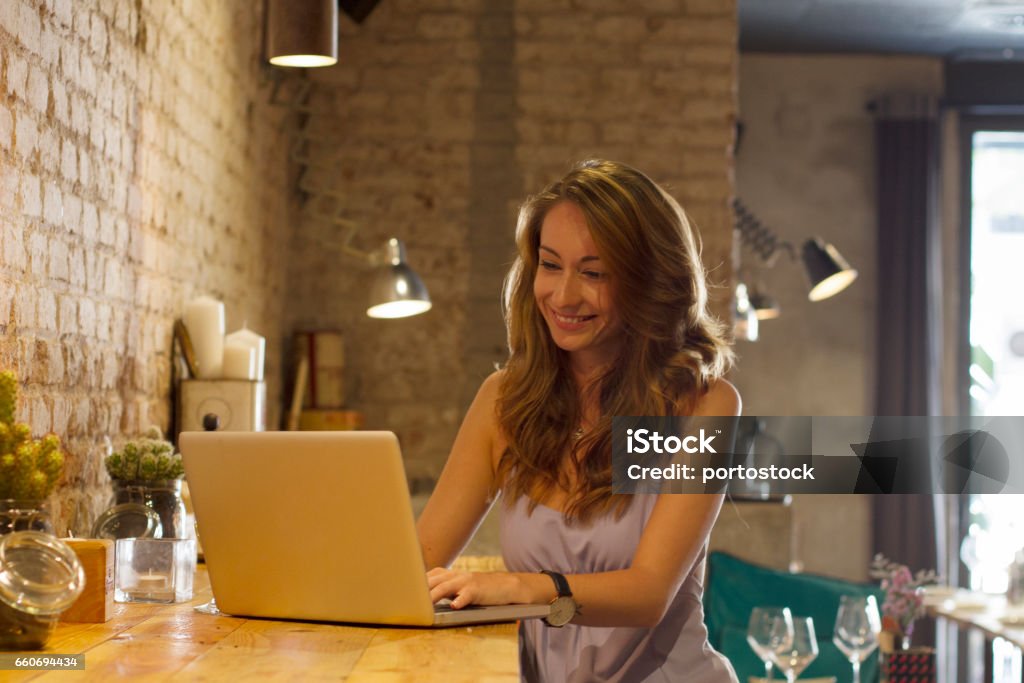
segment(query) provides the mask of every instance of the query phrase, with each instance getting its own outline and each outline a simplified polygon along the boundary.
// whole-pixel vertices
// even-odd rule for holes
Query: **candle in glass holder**
[[[139,591],[151,591],[164,589],[168,587],[168,576],[162,572],[154,572],[151,568],[145,573],[139,573],[136,577],[136,586]]]

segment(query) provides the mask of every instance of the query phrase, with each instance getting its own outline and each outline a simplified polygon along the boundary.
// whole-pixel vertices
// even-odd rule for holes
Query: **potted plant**
[[[935,570],[919,570],[916,574],[912,573],[908,566],[891,561],[883,555],[877,554],[873,561],[869,572],[872,577],[881,580],[881,587],[885,592],[883,607],[882,632],[879,637],[880,651],[885,652],[909,649],[915,621],[925,613],[921,587],[936,583],[937,576]]]
[[[18,380],[12,371],[2,371],[0,375],[0,535],[16,531],[31,530],[53,532],[45,501],[53,491],[62,473],[65,460],[58,437],[52,433],[40,439],[31,439],[31,430],[27,424],[15,422],[15,414],[18,396]]]
[[[114,491],[112,506],[131,504],[141,504],[154,510],[160,518],[160,529],[156,536],[164,538],[187,537],[185,526],[186,512],[181,496],[181,490],[184,468],[180,453],[176,453],[172,444],[164,439],[159,427],[151,427],[142,437],[126,442],[120,450],[109,453],[105,459],[106,469],[112,480]]]

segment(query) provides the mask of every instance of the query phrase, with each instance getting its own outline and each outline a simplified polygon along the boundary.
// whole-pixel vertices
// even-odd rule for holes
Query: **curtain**
[[[938,217],[939,147],[938,104],[934,97],[902,94],[885,96],[874,102],[876,150],[878,298],[876,332],[875,416],[924,416],[940,414],[940,372],[941,308],[940,303],[941,233]],[[945,526],[942,496],[917,495],[875,495],[873,502],[873,549],[914,569],[943,567],[946,547],[939,529]]]

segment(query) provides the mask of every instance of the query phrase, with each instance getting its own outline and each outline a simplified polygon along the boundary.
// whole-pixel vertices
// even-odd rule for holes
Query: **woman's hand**
[[[481,605],[500,605],[525,602],[521,583],[517,575],[506,572],[471,572],[450,570],[438,567],[426,572],[432,602],[436,603],[443,598],[451,598],[451,608],[458,609],[472,604]]]

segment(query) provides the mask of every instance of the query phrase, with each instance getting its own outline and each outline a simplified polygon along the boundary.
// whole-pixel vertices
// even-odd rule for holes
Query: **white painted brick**
[[[3,28],[10,36],[17,36],[20,28],[19,24],[20,12],[23,0],[7,0],[9,1],[0,3],[0,28]]]
[[[0,277],[0,329],[5,329],[10,323],[13,301],[16,292],[17,286],[14,282]]]
[[[123,287],[123,279],[121,266],[116,259],[111,259],[106,262],[104,284],[104,293],[111,298],[121,298],[124,292]]]
[[[63,204],[61,191],[54,182],[45,183],[43,205],[43,214],[44,220],[53,225],[61,225],[63,221]]]
[[[68,181],[72,183],[78,179],[78,169],[77,150],[73,142],[66,138],[63,142],[61,150],[61,163],[60,170],[63,177]]]
[[[41,216],[42,209],[41,188],[41,182],[39,177],[35,175],[26,173],[22,176],[20,186],[20,192],[22,212],[26,215],[32,217],[37,217]]]
[[[81,234],[82,216],[82,203],[80,198],[73,194],[65,193],[63,197],[63,208],[64,212],[63,225],[66,230],[69,234],[76,235]]]
[[[77,302],[72,296],[66,295],[58,295],[58,321],[59,331],[63,334],[67,334],[71,333],[77,329]]]
[[[62,80],[54,79],[51,85],[51,95],[53,99],[54,109],[54,114],[59,122],[65,126],[70,126],[71,122],[70,107],[66,85]]]
[[[80,334],[88,338],[95,336],[96,320],[96,307],[94,302],[88,298],[83,298],[78,305],[78,325]]]
[[[25,100],[28,74],[28,62],[16,53],[6,53],[7,65],[7,92]]]
[[[36,301],[37,295],[34,287],[26,285],[19,287],[17,296],[14,303],[16,322],[17,326],[22,329],[35,329]]]
[[[61,46],[61,74],[64,80],[73,83],[78,83],[80,79],[80,62],[81,54],[76,42],[64,42]]]
[[[79,291],[83,290],[86,282],[85,256],[82,248],[72,247],[69,252],[70,281],[72,286]]]
[[[100,303],[97,307],[97,338],[101,341],[109,341],[111,337],[110,333],[111,311],[111,306],[106,303]]]
[[[25,3],[20,6],[18,29],[16,35],[18,39],[29,51],[38,55],[41,50],[41,23],[38,11],[35,6]],[[12,0],[6,0],[8,3]]]
[[[57,311],[56,296],[53,290],[43,288],[38,289],[37,308],[37,319],[36,324],[38,329],[44,332],[57,332]]]
[[[60,138],[57,131],[51,126],[44,124],[39,130],[39,138],[37,143],[38,157],[38,164],[47,172],[58,169],[60,162]]]
[[[42,62],[47,68],[51,70],[59,63],[61,40],[59,36],[48,26],[44,26],[41,35],[41,54]]]
[[[51,431],[52,425],[51,412],[44,397],[35,397],[26,401],[30,404],[29,424],[34,437],[42,436]]]
[[[73,0],[50,0],[52,10],[55,18],[59,26],[66,28],[70,28],[72,24],[72,6]]]
[[[6,150],[10,150],[13,137],[14,123],[10,112],[5,106],[0,109],[0,147]]]
[[[15,271],[22,271],[26,270],[27,262],[27,253],[24,244],[22,228],[13,224],[2,222],[3,256],[5,265]]]
[[[49,276],[54,279],[65,282],[69,281],[69,260],[67,246],[65,242],[59,238],[55,237],[50,239],[49,272]]]
[[[107,31],[102,17],[96,14],[92,15],[91,28],[89,43],[90,49],[93,54],[101,58],[105,57],[107,46]]]
[[[79,149],[78,159],[79,163],[79,168],[78,173],[81,184],[86,187],[90,187],[92,182],[92,170],[93,166],[91,156],[86,149]]]
[[[42,69],[35,65],[31,65],[29,70],[27,88],[27,99],[29,104],[40,114],[46,114],[48,105],[49,95],[49,84],[47,75]]]

